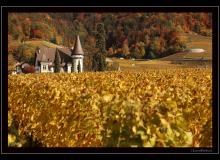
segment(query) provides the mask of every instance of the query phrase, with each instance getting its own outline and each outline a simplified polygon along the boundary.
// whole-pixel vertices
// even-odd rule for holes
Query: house
[[[34,67],[29,64],[25,62],[18,62],[17,64],[16,62],[15,68],[12,72],[12,74],[17,74],[30,73],[34,73],[35,72]]]
[[[15,66],[15,69],[13,73],[11,74],[21,74],[22,73],[22,69],[28,64],[24,62],[17,62]]]
[[[17,74],[21,73],[21,68],[20,65],[22,64],[16,61],[16,63],[10,66],[8,66],[8,74]]]
[[[60,48],[53,48],[41,47],[36,50],[35,57],[35,68],[36,72],[41,73],[55,72],[55,58],[57,53],[59,61],[57,62],[60,62],[60,72],[65,72],[69,73],[74,72],[82,72],[83,70],[83,62],[84,54],[79,37],[77,35],[74,47],[70,49],[71,48],[64,48],[66,47]]]
[[[113,60],[109,58],[106,58],[106,63],[113,63]]]

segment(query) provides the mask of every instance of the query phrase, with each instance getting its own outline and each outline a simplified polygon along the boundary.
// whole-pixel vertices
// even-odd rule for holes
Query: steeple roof
[[[84,55],[84,54],[81,44],[79,37],[79,36],[78,34],[76,40],[72,54],[73,55]]]

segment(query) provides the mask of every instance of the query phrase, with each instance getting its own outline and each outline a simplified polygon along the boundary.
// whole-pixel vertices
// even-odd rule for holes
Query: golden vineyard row
[[[203,146],[208,147],[212,146],[212,79],[211,70],[205,69],[171,69],[167,70],[149,70],[138,72],[125,71],[119,72],[104,72],[72,74],[65,73],[14,75],[9,75],[8,88],[9,116],[9,131],[13,124],[17,124],[19,138],[24,137],[31,136],[33,140],[39,142],[42,146],[49,147],[88,147],[92,146],[103,147],[109,146],[120,147],[198,147]],[[10,133],[9,138],[11,145],[18,140]]]

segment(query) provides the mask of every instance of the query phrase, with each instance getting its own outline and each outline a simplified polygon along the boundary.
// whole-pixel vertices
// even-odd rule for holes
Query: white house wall
[[[73,58],[73,65],[72,63],[68,63],[67,66],[67,73],[71,73],[72,72],[71,69],[73,66],[73,71],[78,73],[79,72],[83,72],[83,55],[74,55]],[[52,62],[48,63],[50,62],[46,63],[48,62],[40,62],[40,67],[39,65],[40,71],[41,73],[54,72],[54,67],[52,67],[49,71],[49,64]],[[80,71],[78,71],[78,67],[77,67],[80,63]],[[43,69],[43,65],[47,66],[46,67],[46,69]],[[64,73],[64,68],[63,71]]]
[[[72,64],[68,64],[67,67],[67,72],[70,73],[71,73],[71,70]]]
[[[49,63],[47,63],[41,62],[41,71],[40,69],[41,73],[44,73],[49,72],[49,68],[48,67]],[[46,67],[46,69],[43,69],[44,64]]]
[[[73,66],[74,64],[73,68],[74,66],[74,72],[78,72],[78,69],[77,67],[80,63],[80,71],[79,72],[82,72],[83,70],[83,59],[82,58],[80,59],[75,59],[73,60],[74,62]]]
[[[81,70],[80,72],[83,72],[83,59],[84,58],[80,59],[81,68],[80,66]]]

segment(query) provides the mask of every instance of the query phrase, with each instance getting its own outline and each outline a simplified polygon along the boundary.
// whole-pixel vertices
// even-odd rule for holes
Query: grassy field
[[[30,44],[36,47],[38,46],[42,46],[52,48],[58,48],[62,47],[53,43],[47,42],[49,41],[37,40],[33,40],[31,41],[25,41],[25,44]]]
[[[119,63],[120,69],[123,71],[137,71],[149,69],[163,69],[182,68],[212,68],[212,62],[210,61],[178,61],[172,60],[174,61],[168,60],[162,60],[158,59],[152,60],[138,60],[122,59],[112,58],[113,61]]]
[[[196,58],[200,58],[202,57],[206,59],[212,59],[212,37],[206,37],[199,35],[194,34],[192,35],[185,34],[184,36],[185,36],[187,40],[187,45],[186,43],[187,49],[189,49],[200,48],[205,50],[205,52],[201,53],[193,53],[185,52],[177,53],[163,58],[160,60],[174,60],[178,58],[178,59],[185,58],[192,58],[190,59]]]

